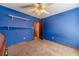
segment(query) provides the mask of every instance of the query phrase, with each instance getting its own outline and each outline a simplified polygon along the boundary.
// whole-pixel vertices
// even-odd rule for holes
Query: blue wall
[[[0,33],[2,33],[6,36],[7,40],[7,44],[8,46],[14,44],[19,43],[25,41],[30,41],[34,39],[34,20],[41,21],[39,20],[44,20],[45,24],[44,25],[44,38],[46,38],[48,40],[54,41],[60,43],[76,48],[79,48],[79,16],[78,18],[79,12],[79,8],[77,8],[64,12],[51,16],[47,17],[43,19],[41,19],[25,14],[14,10],[3,6],[0,6]],[[8,16],[9,14],[21,17],[26,18],[26,21],[22,20],[24,19],[14,18],[14,20],[11,20],[13,19],[9,16]]]
[[[20,12],[14,10],[3,6],[0,6],[0,33],[2,33],[6,36],[7,40],[7,44],[8,46],[13,44],[25,41],[29,41],[34,39],[34,23],[33,25],[35,18],[37,20],[41,20],[39,19],[34,17]],[[8,16],[11,15],[13,15],[25,18],[27,19],[25,20],[17,18],[13,18],[13,19],[12,21],[12,17]],[[9,28],[8,29],[8,27],[9,27]]]
[[[75,48],[79,48],[79,8],[77,8],[64,12],[51,16],[48,17],[43,19],[45,21],[44,28],[44,37],[48,40],[54,41],[60,43],[70,46]]]

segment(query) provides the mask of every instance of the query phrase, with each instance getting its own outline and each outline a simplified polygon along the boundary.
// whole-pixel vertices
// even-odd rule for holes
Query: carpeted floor
[[[26,42],[19,43],[8,47],[8,55],[11,56],[76,56],[74,55],[78,56],[79,54],[79,49],[70,48],[70,47],[60,44],[56,43],[57,42],[53,42],[46,40],[41,40],[37,38],[35,38],[34,41]]]

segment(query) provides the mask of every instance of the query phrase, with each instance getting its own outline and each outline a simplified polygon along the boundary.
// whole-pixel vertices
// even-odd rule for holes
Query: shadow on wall
[[[34,39],[34,20],[36,19],[40,20],[38,18],[25,14],[14,10],[3,6],[0,6],[0,32],[4,34],[6,36],[7,40],[7,44],[8,46],[13,44],[25,41],[30,41]],[[12,15],[22,17],[26,19],[25,22],[23,19],[17,18],[13,18],[13,20],[11,16],[8,15]]]
[[[48,18],[44,18],[44,23],[45,21],[44,28],[44,37],[48,40],[54,41],[60,43],[70,46],[75,48],[79,48],[79,16],[78,18],[79,12],[79,8],[77,8],[64,12],[51,16],[47,17]]]

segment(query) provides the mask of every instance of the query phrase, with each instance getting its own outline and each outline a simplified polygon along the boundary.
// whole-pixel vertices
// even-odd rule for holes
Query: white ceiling
[[[13,9],[24,13],[27,14],[40,18],[44,18],[49,16],[57,14],[68,10],[78,7],[79,5],[78,3],[53,3],[48,7],[46,7],[46,10],[50,13],[48,14],[43,14],[39,16],[33,13],[27,9],[19,8],[22,6],[29,5],[33,3],[4,3],[0,4],[1,5],[2,5]]]

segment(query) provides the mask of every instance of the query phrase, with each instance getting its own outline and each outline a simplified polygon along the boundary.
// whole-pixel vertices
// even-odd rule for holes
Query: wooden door
[[[43,39],[43,31],[44,27],[42,26],[44,26],[44,22],[42,21],[34,21],[34,32],[36,37]]]

